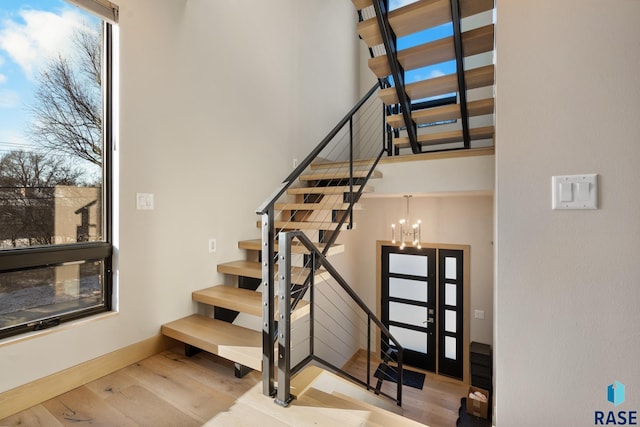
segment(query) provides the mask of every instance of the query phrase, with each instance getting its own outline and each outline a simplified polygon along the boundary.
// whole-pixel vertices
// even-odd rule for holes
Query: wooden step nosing
[[[461,142],[463,138],[462,130],[451,131],[420,135],[418,137],[418,142],[421,146],[425,146]],[[493,138],[494,132],[494,127],[492,126],[483,127],[470,129],[470,139],[473,140],[488,139]],[[395,138],[393,142],[394,146],[401,148],[406,148],[410,146],[407,138],[405,137]]]
[[[425,109],[412,112],[412,118],[417,125],[449,120],[455,120],[461,118],[460,104],[451,104],[442,106]],[[467,109],[469,117],[492,114],[494,109],[494,100],[492,98],[467,102]],[[398,128],[405,127],[403,115],[395,114],[388,117],[387,122],[391,127]]]
[[[287,189],[287,194],[291,195],[306,194],[317,194],[334,195],[346,193],[350,192],[350,186],[328,186],[326,187],[295,187]],[[369,186],[365,186],[362,192],[373,192],[373,187]],[[360,186],[354,184],[353,189],[354,193],[360,190]]]
[[[200,315],[196,314],[162,325],[161,330],[162,334],[232,361],[240,363],[258,371],[262,370],[262,336],[261,332],[251,330],[230,323]]]
[[[218,264],[216,270],[220,273],[253,278],[262,279],[262,267],[260,262],[246,261],[231,261],[233,262]],[[304,272],[302,271],[303,267],[292,267],[292,281],[296,284],[303,284],[301,283],[296,283],[301,280],[303,281],[308,276],[309,270],[304,267]],[[320,270],[316,271],[316,278],[321,279],[327,277],[328,273],[324,270]],[[278,269],[277,264],[274,267],[276,274]]]
[[[248,250],[253,250],[262,251],[262,243],[261,239],[256,239],[254,240],[250,240],[242,241],[238,242],[238,248]],[[299,243],[294,243],[291,247],[293,253],[302,254],[309,253],[309,250],[303,245]],[[344,245],[340,244],[334,244],[328,249],[327,255],[331,255],[344,252]],[[325,249],[325,245],[320,243],[315,242],[315,246],[321,251]],[[277,242],[274,242],[274,251],[278,253],[279,247]]]

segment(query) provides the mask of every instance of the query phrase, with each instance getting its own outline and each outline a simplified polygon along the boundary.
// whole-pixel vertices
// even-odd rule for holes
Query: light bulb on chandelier
[[[421,250],[421,221],[417,220],[411,227],[408,227],[410,215],[410,203],[411,195],[404,195],[406,203],[405,217],[399,220],[399,227],[400,249],[404,249],[408,238],[411,238],[413,247],[414,246]],[[391,225],[392,241],[393,245],[397,242],[396,229],[396,225],[395,223]]]

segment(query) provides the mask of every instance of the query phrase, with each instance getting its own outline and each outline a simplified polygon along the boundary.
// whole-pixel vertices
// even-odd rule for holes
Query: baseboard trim
[[[7,391],[0,394],[0,420],[8,417],[80,386],[109,374],[176,345],[176,341],[170,338],[158,335],[61,371]]]

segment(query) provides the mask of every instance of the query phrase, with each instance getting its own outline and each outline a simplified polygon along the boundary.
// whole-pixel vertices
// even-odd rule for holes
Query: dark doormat
[[[402,372],[402,379],[403,385],[409,386],[418,389],[422,389],[424,384],[425,378],[426,377],[424,373],[403,369]],[[384,364],[380,363],[373,377],[379,378],[383,377],[382,379],[386,381],[391,381],[397,383],[397,368],[393,366],[388,366],[386,371],[383,375]]]

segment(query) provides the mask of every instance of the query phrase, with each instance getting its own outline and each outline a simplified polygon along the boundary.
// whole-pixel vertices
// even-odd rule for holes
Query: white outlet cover
[[[217,248],[217,246],[216,239],[214,238],[210,239],[209,239],[208,243],[209,253],[215,253]]]
[[[583,174],[579,175],[552,176],[552,209],[557,210],[590,210],[597,209],[598,197],[598,181],[597,174]]]
[[[154,193],[136,193],[136,204],[137,210],[154,210]]]

